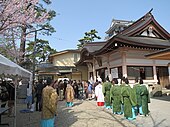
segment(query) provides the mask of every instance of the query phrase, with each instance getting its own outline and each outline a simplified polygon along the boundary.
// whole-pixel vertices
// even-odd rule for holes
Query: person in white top
[[[27,96],[26,101],[28,110],[29,109],[31,109],[32,101],[32,86],[30,82],[29,82],[27,86]]]
[[[97,99],[97,105],[100,106],[104,106],[104,96],[102,90],[101,79],[100,81],[99,79],[98,84],[95,88],[95,95]]]

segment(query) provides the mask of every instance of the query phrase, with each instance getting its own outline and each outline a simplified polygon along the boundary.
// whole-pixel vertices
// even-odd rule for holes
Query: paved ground
[[[102,107],[97,107],[95,101],[86,101],[76,100],[73,107],[69,108],[68,109],[65,105],[65,101],[59,101],[58,104],[58,113],[56,119],[55,127],[170,127],[170,115],[169,111],[170,103],[170,96],[166,96],[162,97],[159,97],[151,99],[151,103],[149,106],[151,111],[150,116],[146,117],[142,117],[138,116],[136,120],[130,121],[126,120],[122,115],[114,115],[111,110],[107,110]],[[40,112],[26,113],[20,113],[21,108],[22,109],[26,109],[26,105],[24,104],[18,104],[17,107],[17,127],[40,127],[40,122],[41,114]],[[10,124],[10,127],[13,127],[13,123],[14,121],[13,117],[8,117],[7,115],[3,115],[2,118],[2,123],[7,122]]]
[[[20,110],[25,110],[26,108],[26,104],[17,104],[17,112],[16,123],[16,127],[40,127],[40,126],[39,122],[40,124],[41,113],[39,112],[33,112],[25,113],[21,113]],[[6,113],[2,115],[2,123],[9,123],[10,126],[7,127],[14,127],[14,118],[15,117],[11,116],[9,118],[8,113]],[[6,127],[8,126],[4,126],[2,127]],[[1,124],[0,126],[1,127]]]
[[[150,115],[146,117],[142,116],[137,116],[136,120],[130,121],[126,120],[122,115],[114,115],[111,110],[107,110],[102,107],[97,107],[95,101],[76,101],[74,107],[70,108],[66,108],[65,106],[65,102],[60,100],[58,110],[58,115],[56,121],[56,127],[170,127],[170,115],[169,111],[170,103],[170,96],[164,96],[162,97],[156,97],[151,99],[151,103],[149,105],[150,111]]]
[[[58,110],[58,115],[56,121],[56,127],[135,127],[133,126],[140,127],[170,127],[170,115],[169,111],[170,103],[170,96],[164,96],[162,97],[155,97],[151,99],[151,103],[149,104],[150,114],[148,117],[137,116],[136,120],[130,121],[126,120],[123,116],[117,115],[112,114],[112,110],[107,110],[102,107],[97,107],[95,101],[76,101],[74,107],[70,108],[66,108],[65,106],[65,102],[60,100]]]
[[[151,103],[149,104],[150,114],[148,117],[136,117],[138,118],[134,121],[132,122],[138,127],[170,127],[170,110],[169,112],[170,108],[170,96],[166,96],[162,97],[153,97],[155,98],[151,99]]]
[[[58,114],[57,118],[56,119],[56,127],[134,127],[136,126],[119,116],[115,116],[108,110],[106,110],[102,107],[98,107],[96,106],[96,102],[92,100],[93,101],[77,101],[75,102],[73,107],[71,108],[69,108],[65,107],[65,102],[63,101],[59,101]]]

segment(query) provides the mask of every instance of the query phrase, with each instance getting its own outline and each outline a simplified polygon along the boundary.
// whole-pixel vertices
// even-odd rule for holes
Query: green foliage
[[[81,44],[77,44],[77,48],[79,49],[83,48],[84,44],[89,43],[87,42],[92,42],[96,39],[101,39],[101,37],[97,35],[98,32],[94,29],[90,30],[92,31],[86,32],[85,33],[84,37],[78,40],[80,43]]]
[[[47,4],[51,4],[51,0],[42,0]]]
[[[37,18],[41,17],[39,18],[43,17],[41,18],[47,18],[46,22],[37,24],[27,24],[26,29],[27,32],[25,33],[23,30],[23,35],[27,35],[31,33],[35,33],[33,32],[37,31],[39,35],[40,34],[50,36],[53,32],[54,34],[55,30],[54,28],[50,23],[50,21],[56,16],[56,12],[54,10],[50,10],[50,11],[46,9],[43,5],[46,4],[48,5],[51,4],[51,0],[44,0],[43,1],[42,0],[40,4],[39,2],[36,6],[34,6],[35,11],[36,9],[36,16]],[[27,40],[23,39],[21,41],[20,51],[23,51],[24,53],[25,49],[25,45],[26,41]],[[43,15],[43,14],[47,13],[48,13],[48,17]],[[20,38],[24,38],[26,37],[22,37]],[[22,59],[24,59],[23,57]],[[22,61],[21,59],[20,61]],[[37,30],[34,30],[35,29]],[[24,58],[24,55],[23,56]]]
[[[44,12],[47,13],[48,11],[48,17],[46,22],[42,24],[36,24],[36,30],[42,30],[40,31],[42,35],[46,35],[49,36],[53,33],[56,32],[54,28],[50,23],[51,20],[56,16],[56,12],[53,10],[47,11],[47,9],[42,6],[44,5],[40,4],[39,5],[35,7],[36,11],[37,11],[37,15],[39,16],[43,16],[41,15],[43,11]],[[51,0],[45,0],[45,3],[46,1],[49,5],[51,2],[47,2]]]
[[[48,41],[47,40],[37,39],[35,49],[35,54],[36,62],[45,62],[48,58],[49,55],[57,52],[56,50],[51,48]],[[35,42],[31,41],[32,42],[28,43],[28,47],[26,48],[27,52],[27,53],[26,57],[30,59],[30,61],[33,61],[34,56],[32,55],[34,54],[33,51]]]

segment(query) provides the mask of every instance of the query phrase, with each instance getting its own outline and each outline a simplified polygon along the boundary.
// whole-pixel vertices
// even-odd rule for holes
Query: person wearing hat
[[[109,80],[108,75],[106,78],[106,82],[103,83],[102,91],[103,91],[105,103],[105,107],[106,109],[110,109],[111,108],[110,97],[110,90],[112,86],[112,84]]]
[[[53,84],[51,79],[47,79],[47,85],[44,89],[43,87],[42,96],[42,113],[41,117],[42,115],[41,122],[41,127],[54,127],[54,122],[56,113],[57,105],[57,100],[58,96],[55,89],[52,86]]]
[[[72,107],[73,105],[74,94],[74,90],[70,82],[71,81],[68,81],[65,94],[66,94],[66,106],[68,107]]]
[[[95,95],[97,99],[97,106],[104,106],[104,96],[102,90],[102,85],[101,84],[102,80],[100,79],[98,79],[98,84],[95,88]]]

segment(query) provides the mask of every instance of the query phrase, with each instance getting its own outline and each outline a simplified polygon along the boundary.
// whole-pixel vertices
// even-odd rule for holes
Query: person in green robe
[[[134,107],[135,109],[135,113],[136,115],[140,114],[139,109],[141,109],[142,105],[141,91],[141,87],[139,83],[138,77],[136,77],[134,86],[133,87],[134,92],[136,93],[137,105],[138,106]]]
[[[105,81],[102,86],[102,91],[104,96],[105,106],[106,109],[110,109],[111,108],[110,97],[110,90],[112,86],[111,81],[110,83],[108,76],[106,79],[106,83]]]
[[[150,112],[148,108],[148,103],[150,103],[150,99],[149,92],[147,88],[143,83],[143,81],[141,78],[139,82],[140,84],[140,89],[141,101],[141,105],[142,105],[139,109],[139,111],[140,115],[144,115],[145,116],[149,115],[149,111]]]
[[[122,110],[121,95],[121,88],[119,84],[118,85],[118,81],[115,77],[112,81],[113,86],[112,87],[110,90],[110,96],[112,104],[113,115],[114,114],[120,114],[118,115],[123,114]]]
[[[121,93],[122,97],[121,100],[124,105],[124,113],[125,119],[126,117],[129,121],[130,120],[136,119],[135,111],[133,107],[135,107],[137,105],[137,101],[136,98],[135,93],[131,87],[129,86],[129,82],[127,78],[123,78],[122,80],[122,84],[126,84],[123,86],[122,85]]]

